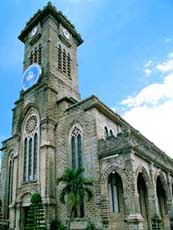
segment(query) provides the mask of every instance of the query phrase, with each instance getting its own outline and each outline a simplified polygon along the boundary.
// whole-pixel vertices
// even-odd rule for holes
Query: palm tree
[[[89,187],[92,186],[93,186],[93,182],[87,178],[86,179],[83,175],[84,169],[81,168],[77,169],[71,169],[69,168],[64,170],[64,174],[62,176],[57,179],[57,185],[62,182],[64,185],[64,186],[60,194],[60,202],[64,204],[67,202],[70,206],[71,210],[70,209],[70,214],[68,226],[68,229],[70,229],[71,223],[75,216],[75,213],[78,207],[83,201],[86,195],[88,199],[88,201],[93,197],[93,193],[91,191]]]

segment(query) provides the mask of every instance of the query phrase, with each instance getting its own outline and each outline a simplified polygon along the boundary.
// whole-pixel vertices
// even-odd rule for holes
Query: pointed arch
[[[157,181],[158,176],[160,178],[163,188],[164,189],[167,201],[171,201],[171,191],[168,185],[167,180],[163,172],[159,169],[156,173],[154,179],[155,177],[155,185]]]
[[[150,211],[149,208],[149,198],[148,189],[146,183],[146,176],[144,179],[144,172],[140,171],[138,174],[137,179],[137,183],[136,183],[138,195],[139,205],[139,209],[142,216],[144,220],[144,225],[147,230],[149,227],[149,221],[150,223],[149,216]]]
[[[150,176],[148,172],[144,166],[139,166],[137,169],[135,175],[136,173],[136,185],[137,183],[138,175],[141,173],[145,182],[147,189],[150,194],[151,196],[152,194],[152,190],[151,192],[152,188],[151,190],[152,186],[152,184]]]
[[[104,130],[104,135],[106,139],[109,135],[108,129],[105,125]]]
[[[81,126],[78,124],[74,124],[71,129],[70,132],[69,137],[69,141],[71,145],[71,167],[74,169],[79,168],[83,168],[83,135]],[[81,218],[85,216],[85,212],[84,201],[83,199],[80,204],[80,206],[76,211],[76,217],[78,216],[82,217]]]
[[[168,211],[169,203],[171,200],[171,192],[167,182],[167,179],[164,173],[159,169],[156,173],[155,176],[155,186],[157,199],[158,209],[161,218],[161,222],[163,229],[167,229],[167,224],[166,224],[168,217]]]
[[[71,167],[74,168],[82,168],[83,166],[83,147],[82,129],[80,125],[78,124],[74,124],[71,129],[70,131],[69,138],[71,146]]]
[[[22,129],[22,144],[21,142],[22,150],[22,155],[21,153],[23,168],[23,173],[22,171],[23,177],[23,182],[29,182],[27,181],[37,180],[38,176],[39,149],[40,126],[40,118],[38,113],[36,109],[34,108],[30,108],[27,112],[24,119]]]

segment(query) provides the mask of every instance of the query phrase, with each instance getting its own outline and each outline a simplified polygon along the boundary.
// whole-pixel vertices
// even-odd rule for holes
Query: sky
[[[83,37],[84,43],[78,49],[79,79],[80,92],[82,99],[94,94],[113,110],[118,113],[135,128],[173,158],[173,143],[172,139],[173,121],[173,28],[173,13],[172,15],[173,4],[173,0],[82,0],[52,0],[52,3],[68,17]],[[22,83],[23,61],[24,45],[17,38],[21,30],[24,28],[25,24],[36,11],[46,5],[47,1],[43,0],[7,0],[1,2],[0,13],[0,26],[1,30],[0,43],[0,110],[0,142],[11,136],[12,114],[12,108],[14,108],[14,102],[18,99]]]

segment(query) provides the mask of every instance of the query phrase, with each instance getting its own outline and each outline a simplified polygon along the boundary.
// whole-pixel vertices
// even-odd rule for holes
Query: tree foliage
[[[34,193],[31,198],[31,202],[27,215],[26,221],[26,225],[25,230],[46,230],[45,217],[44,206],[43,208],[41,196],[39,193]]]
[[[71,209],[70,211],[69,224],[68,229],[70,229],[70,225],[72,220],[74,219],[75,213],[82,201],[84,201],[84,198],[87,197],[88,201],[93,197],[93,194],[90,188],[92,185],[93,187],[93,182],[87,178],[86,179],[83,175],[84,169],[78,168],[80,169],[73,169],[67,168],[69,169],[65,169],[64,174],[60,177],[57,180],[57,185],[59,185],[59,183],[63,183],[65,185],[64,186],[60,194],[60,202],[64,204],[66,204],[66,201],[70,208]]]

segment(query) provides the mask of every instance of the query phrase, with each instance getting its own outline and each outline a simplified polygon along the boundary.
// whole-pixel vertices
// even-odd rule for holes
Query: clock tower
[[[77,32],[74,27],[68,19],[49,2],[43,10],[39,10],[27,23],[24,29],[19,36],[19,39],[25,44],[24,61],[24,70],[34,63],[38,63],[41,67],[42,73],[38,82],[40,84],[44,84],[44,86],[47,86],[55,92],[57,100],[61,100],[63,98],[70,98],[75,101],[79,101],[80,97],[78,89],[78,80],[77,57],[77,48],[83,41],[81,37]]]
[[[67,18],[49,2],[43,9],[38,11],[27,23],[25,27],[21,32],[18,38],[24,43],[25,47],[24,53],[23,80],[23,86],[21,91],[19,100],[15,101],[15,106],[13,110],[12,133],[12,137],[3,142],[2,177],[2,194],[4,219],[10,219],[10,229],[24,229],[28,207],[32,193],[37,192],[41,194],[45,209],[46,221],[49,225],[53,217],[55,219],[56,207],[56,166],[55,162],[56,156],[59,125],[59,119],[64,117],[65,110],[70,106],[79,101],[80,97],[78,89],[77,49],[77,48],[83,41],[81,37]],[[15,172],[13,177],[9,172]],[[8,199],[6,196],[7,191],[9,195]],[[5,190],[8,183],[8,191]],[[7,182],[5,178],[9,178]]]

